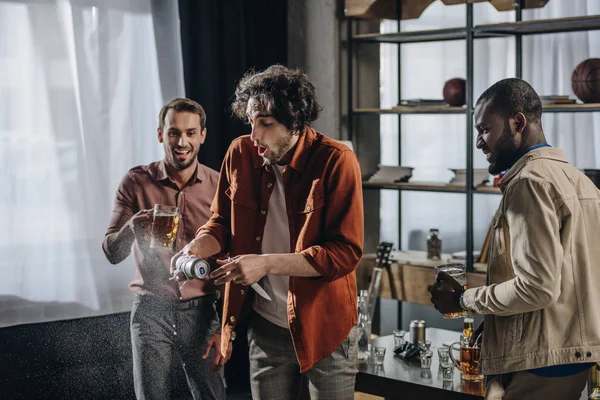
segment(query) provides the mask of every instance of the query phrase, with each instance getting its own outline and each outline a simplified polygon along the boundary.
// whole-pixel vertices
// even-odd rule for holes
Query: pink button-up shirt
[[[197,228],[207,222],[211,215],[210,206],[215,195],[219,173],[198,163],[195,175],[186,186],[181,189],[168,177],[163,161],[133,168],[124,176],[118,188],[112,215],[103,244],[103,249],[109,261],[114,264],[121,262],[133,251],[136,273],[130,284],[131,291],[140,294],[149,294],[169,300],[184,300],[215,292],[216,288],[208,281],[193,279],[184,284],[169,279],[169,270],[171,257],[194,238]],[[134,214],[143,209],[152,209],[155,204],[175,206],[179,208],[180,217],[174,249],[150,249],[140,247],[132,234],[118,244],[118,251],[109,252],[107,242],[112,235],[117,235],[123,226]]]

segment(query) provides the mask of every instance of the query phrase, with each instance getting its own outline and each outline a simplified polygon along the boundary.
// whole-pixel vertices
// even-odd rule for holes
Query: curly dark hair
[[[232,111],[239,118],[243,120],[247,118],[246,112],[248,103],[251,98],[256,99],[271,116],[292,131],[302,131],[305,125],[309,125],[313,121],[317,119],[322,108],[316,100],[315,87],[309,80],[307,74],[297,69],[291,69],[281,65],[273,65],[263,71],[256,72],[252,70],[246,73],[239,82],[235,91],[235,99],[232,105]]]

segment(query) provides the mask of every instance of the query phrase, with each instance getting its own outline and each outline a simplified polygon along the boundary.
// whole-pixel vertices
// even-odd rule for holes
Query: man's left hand
[[[210,278],[217,278],[214,283],[217,285],[221,285],[231,281],[237,284],[248,286],[259,281],[263,277],[268,274],[268,256],[264,255],[257,255],[252,254],[248,255],[237,256],[228,260],[216,260],[222,266],[210,274]]]
[[[216,333],[208,340],[206,350],[203,356],[203,360],[209,357],[211,349],[214,348],[215,354],[211,367],[212,370],[216,370],[224,366],[231,356],[232,346],[229,346],[228,352],[226,357],[223,357],[220,350],[221,338],[221,334]]]
[[[430,290],[431,294],[431,301],[436,309],[441,313],[451,313],[464,311],[459,304],[460,297],[464,290],[463,286],[452,277],[445,272],[439,271],[436,277],[436,281],[432,286]]]

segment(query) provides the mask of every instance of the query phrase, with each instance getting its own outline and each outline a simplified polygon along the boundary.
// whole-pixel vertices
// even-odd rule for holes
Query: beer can
[[[197,258],[189,256],[182,256],[176,260],[176,269],[184,274],[186,278],[191,279],[206,279],[210,271],[210,265],[208,261],[204,259]]]
[[[409,326],[409,330],[412,344],[417,345],[421,342],[425,342],[426,338],[425,330],[426,328],[426,324],[424,320],[412,320]]]

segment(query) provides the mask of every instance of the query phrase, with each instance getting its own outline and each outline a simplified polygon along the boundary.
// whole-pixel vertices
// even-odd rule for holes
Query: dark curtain
[[[236,84],[245,72],[252,68],[260,71],[275,63],[287,64],[287,0],[179,0],[179,7],[186,96],[200,103],[207,113],[207,138],[199,153],[200,162],[218,171],[228,146],[234,138],[249,133],[249,127],[233,117],[230,109]],[[225,373],[228,387],[249,392],[249,365],[245,323],[236,328],[237,335],[231,360],[226,364]]]
[[[260,70],[277,63],[287,64],[287,0],[179,0],[179,7],[186,96],[198,102],[204,107],[207,114],[207,139],[200,152],[200,162],[219,171],[224,155],[231,141],[240,135],[249,133],[248,127],[233,117],[230,108],[236,84],[245,72],[252,68]]]

